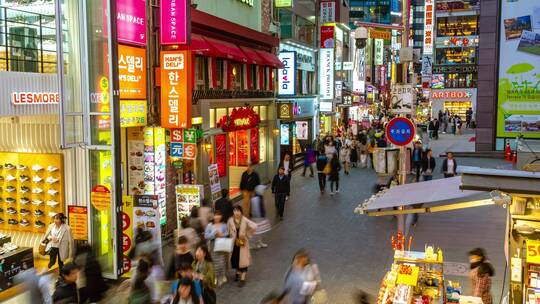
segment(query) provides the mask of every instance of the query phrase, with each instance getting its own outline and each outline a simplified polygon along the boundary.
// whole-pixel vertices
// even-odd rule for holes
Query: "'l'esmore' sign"
[[[296,93],[296,51],[282,51],[279,55],[279,59],[284,65],[283,69],[278,69],[278,95],[282,96],[295,95]]]

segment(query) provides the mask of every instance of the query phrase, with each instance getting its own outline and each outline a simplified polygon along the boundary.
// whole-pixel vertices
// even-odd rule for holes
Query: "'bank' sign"
[[[296,95],[296,51],[286,51],[284,52],[280,52],[279,57],[280,60],[284,65],[283,69],[278,69],[278,95],[284,96],[285,95]]]

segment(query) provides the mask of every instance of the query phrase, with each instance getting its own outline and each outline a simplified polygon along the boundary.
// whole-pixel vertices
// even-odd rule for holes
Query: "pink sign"
[[[117,36],[119,42],[140,45],[146,45],[146,0],[116,0],[117,20]]]
[[[160,5],[160,37],[162,45],[185,45],[190,43],[190,11],[189,0],[161,0]]]

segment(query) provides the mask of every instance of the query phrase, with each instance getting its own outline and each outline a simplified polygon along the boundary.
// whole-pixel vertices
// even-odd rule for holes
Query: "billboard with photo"
[[[540,138],[540,0],[529,0],[509,1],[502,1],[501,10],[501,19],[498,94],[497,129],[497,137],[515,137],[522,134],[525,138]]]

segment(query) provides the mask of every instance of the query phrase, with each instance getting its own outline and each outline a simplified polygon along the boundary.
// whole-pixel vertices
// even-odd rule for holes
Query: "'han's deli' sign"
[[[11,100],[12,104],[17,105],[39,105],[56,104],[60,104],[60,97],[59,93],[53,92],[13,92],[11,95]]]

